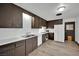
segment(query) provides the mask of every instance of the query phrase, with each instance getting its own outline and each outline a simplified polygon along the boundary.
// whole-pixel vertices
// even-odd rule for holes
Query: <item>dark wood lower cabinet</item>
[[[0,56],[8,56],[9,55],[9,51],[3,51],[5,52],[0,52]]]
[[[30,38],[20,41],[13,43],[1,46],[0,47],[0,56],[23,56],[27,55],[35,49],[37,48],[37,36]]]
[[[54,33],[48,33],[48,39],[53,40],[54,40]]]
[[[32,53],[32,42],[31,38],[28,40],[26,40],[26,55],[28,55],[31,51]]]
[[[33,37],[32,42],[32,51],[37,48],[37,42],[38,44],[37,40],[37,37]]]
[[[5,44],[7,45],[0,46],[0,56],[14,56],[14,50],[15,52],[14,48],[15,50],[15,45],[13,44]]]
[[[12,50],[7,50],[3,52],[0,53],[0,56],[14,56],[14,49],[10,49]]]
[[[30,38],[29,40],[26,40],[26,55],[27,55],[35,49],[37,48],[37,37],[32,37],[34,38]]]
[[[9,51],[9,55],[11,56],[15,56],[15,51],[16,50],[12,49],[10,50]]]
[[[15,49],[15,56],[25,56],[25,46],[21,46],[16,48]]]
[[[15,56],[24,56],[25,54],[25,40],[17,42],[16,41],[16,45],[14,46],[16,46],[15,51]]]

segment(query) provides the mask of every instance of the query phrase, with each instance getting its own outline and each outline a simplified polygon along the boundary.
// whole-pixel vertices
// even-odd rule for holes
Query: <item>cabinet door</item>
[[[37,48],[37,36],[35,37],[33,37],[27,40],[26,41],[26,55],[27,55],[33,51],[33,50]]]
[[[15,49],[10,49],[9,52],[9,56],[14,56],[15,54]]]
[[[42,22],[40,17],[38,20],[39,29],[40,28],[42,28]]]
[[[5,3],[1,4],[0,5],[0,28],[22,28],[22,14],[21,16],[22,13],[20,9],[21,8],[19,8],[12,4],[8,3],[5,4]]]
[[[32,16],[31,24],[31,28],[34,28],[34,17]]]
[[[34,16],[32,20],[32,28],[41,28],[42,26],[46,26],[46,21],[43,19],[37,16]]]
[[[49,37],[50,40],[54,40],[54,33],[48,33]]]
[[[25,44],[24,46],[20,46],[16,48],[15,49],[15,56],[25,56]]]
[[[0,56],[14,56],[14,50],[15,46],[12,42],[11,44],[7,44],[2,46],[0,46]]]
[[[37,37],[33,37],[32,40],[32,50],[36,49],[37,47]]]
[[[41,18],[41,26],[44,26],[44,22]]]
[[[14,56],[14,49],[9,49],[11,50],[5,50],[7,51],[0,52],[0,56]]]
[[[32,28],[39,28],[39,21],[37,16],[34,16],[32,20]]]
[[[47,28],[54,28],[54,23],[51,21],[47,21]]]
[[[24,56],[25,54],[25,40],[23,41],[16,42],[15,52],[15,56]]]
[[[46,26],[46,22],[43,18],[42,21],[42,26]]]
[[[44,25],[46,28],[46,20],[44,20]]]
[[[9,50],[7,51],[2,52],[1,51],[0,56],[9,56]]]
[[[26,42],[26,55],[28,55],[31,51],[32,53],[32,41],[33,43],[32,38],[29,39],[27,39]]]

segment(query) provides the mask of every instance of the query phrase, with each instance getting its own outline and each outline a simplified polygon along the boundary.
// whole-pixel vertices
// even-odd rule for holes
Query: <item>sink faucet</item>
[[[31,32],[26,32],[26,36],[27,35],[31,34]]]

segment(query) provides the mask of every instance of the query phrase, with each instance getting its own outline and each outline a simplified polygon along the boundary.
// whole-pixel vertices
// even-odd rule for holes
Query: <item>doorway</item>
[[[65,25],[65,40],[70,41],[75,41],[75,22],[66,22]]]

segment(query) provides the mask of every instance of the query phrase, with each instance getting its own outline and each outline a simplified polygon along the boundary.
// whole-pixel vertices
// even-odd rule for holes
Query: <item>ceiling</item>
[[[79,16],[79,3],[61,3],[63,4],[59,3],[14,3],[14,4],[19,6],[24,9],[29,11],[30,12],[31,12],[41,17],[42,18],[46,19],[47,20],[51,20],[59,19],[63,18],[61,19],[66,18],[75,17]],[[65,10],[63,11],[61,16],[56,16],[57,12],[57,8],[61,6],[62,5],[66,6]]]

